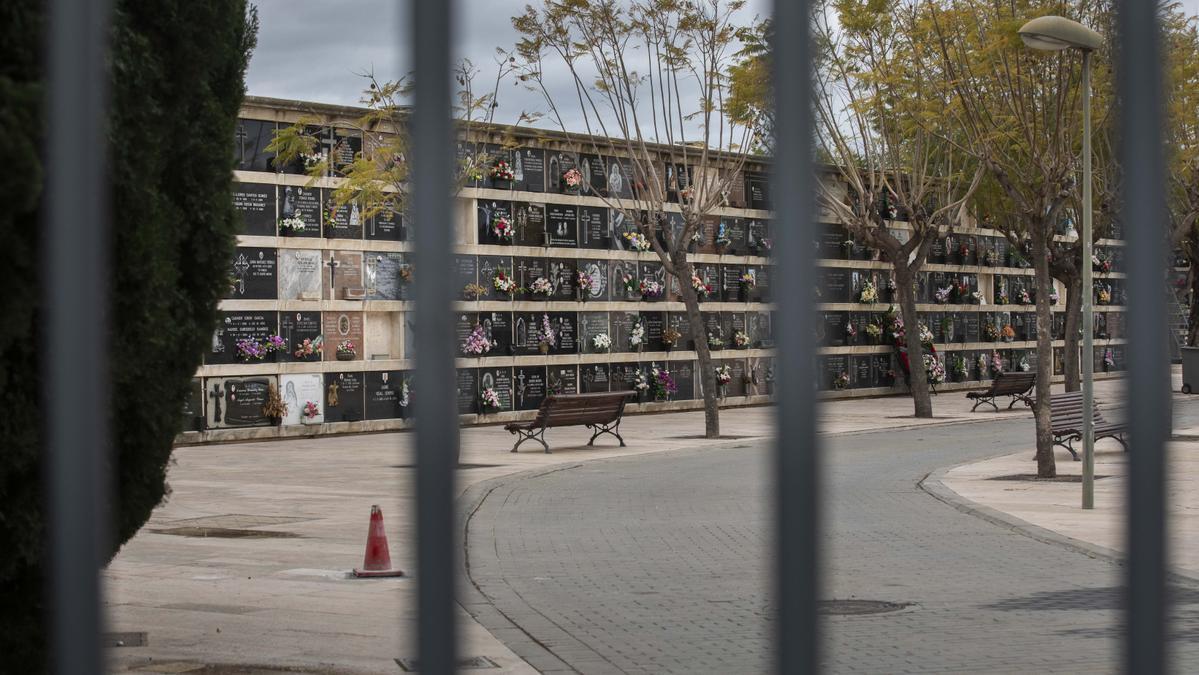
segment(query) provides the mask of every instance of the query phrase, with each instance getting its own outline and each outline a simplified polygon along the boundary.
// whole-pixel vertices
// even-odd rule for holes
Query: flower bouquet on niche
[[[514,178],[514,173],[507,161],[503,159],[498,159],[489,170],[489,177],[491,178],[494,189],[509,189]]]
[[[514,228],[511,221],[507,216],[498,215],[493,218],[491,225],[491,231],[498,241],[505,244],[512,243],[514,235]]]
[[[852,320],[846,321],[845,330],[845,341],[848,346],[853,343],[858,334],[857,328]]]
[[[663,332],[662,339],[664,347],[667,352],[671,351],[678,343],[682,336],[681,332],[672,327],[667,327]]]
[[[731,368],[728,364],[714,367],[716,383],[723,389],[732,379]]]
[[[623,235],[632,250],[639,252],[645,252],[652,250],[652,245],[648,238],[640,232],[625,232]]]
[[[1116,366],[1113,349],[1109,348],[1105,348],[1102,359],[1103,368],[1105,372],[1109,371]]]
[[[1000,331],[1000,335],[1001,339],[1005,342],[1011,342],[1015,340],[1016,335],[1014,330],[1011,325],[1004,325]]]
[[[1031,296],[1028,290],[1023,288],[1018,291],[1017,297],[1017,303],[1023,305],[1027,305],[1032,304]]]
[[[639,316],[631,328],[628,338],[628,343],[630,348],[635,351],[641,351],[645,342],[645,329],[642,321]]]
[[[464,286],[462,292],[465,299],[470,301],[474,301],[487,294],[487,289],[479,284],[469,283]]]
[[[984,340],[993,342],[1000,340],[1000,332],[994,323],[988,322],[983,324],[982,331]]]
[[[597,353],[607,353],[611,348],[612,343],[610,336],[606,333],[599,333],[591,338],[592,349]]]
[[[976,360],[976,366],[978,373],[980,379],[986,379],[989,371],[989,361],[988,356],[984,353],[980,353]]]
[[[498,394],[493,388],[488,387],[483,389],[480,395],[480,408],[482,414],[491,414],[502,410],[502,403]]]
[[[937,288],[934,295],[937,303],[940,304],[944,304],[948,302],[950,298],[952,287]]]
[[[277,426],[281,424],[282,420],[287,414],[288,410],[288,406],[282,399],[276,386],[272,384],[268,389],[267,399],[261,409],[263,416],[267,418],[273,426]]]
[[[751,346],[751,341],[748,335],[743,331],[738,330],[733,333],[732,342],[734,349],[747,349]]]
[[[664,290],[663,284],[653,279],[645,278],[640,281],[639,286],[639,290],[643,300],[651,301],[662,297]]]
[[[557,335],[550,322],[548,314],[543,314],[541,322],[537,332],[538,346],[540,353],[544,355],[548,353],[555,343]]]
[[[944,383],[946,379],[946,374],[944,366],[941,361],[931,354],[924,354],[923,357],[928,383],[934,385]]]
[[[883,330],[881,325],[872,321],[866,325],[865,330],[870,343],[873,344],[879,344],[882,336]]]
[[[565,192],[572,194],[577,194],[580,188],[582,181],[582,174],[577,168],[571,168],[562,173],[562,185]]]
[[[749,302],[753,291],[756,287],[756,274],[750,270],[740,275],[739,282],[739,287],[742,301]]]
[[[691,281],[692,287],[696,293],[697,299],[701,301],[708,299],[712,294],[714,290],[712,286],[697,275],[693,274]]]
[[[306,401],[303,407],[301,417],[301,422],[305,424],[315,423],[317,418],[320,414],[320,410],[318,404],[312,401]]]
[[[864,281],[859,294],[859,302],[866,304],[875,304],[879,300],[878,290],[872,281]]]
[[[236,347],[237,356],[244,362],[263,361],[268,353],[261,343],[257,340],[250,338],[245,338],[237,340]]]
[[[1003,372],[1003,362],[999,352],[993,350],[990,360],[990,368],[993,375],[998,375]]]
[[[637,392],[639,399],[643,398],[650,388],[650,383],[646,373],[639,369],[635,374],[633,384],[633,389]]]
[[[714,333],[709,333],[707,337],[707,343],[710,351],[716,351],[723,350],[725,346],[723,338]]]
[[[481,323],[476,323],[464,342],[461,346],[462,353],[469,356],[479,357],[489,353],[493,346],[492,342],[487,336]]]
[[[967,361],[965,357],[961,355],[954,355],[952,362],[952,373],[955,379],[960,382],[969,379],[969,369]]]
[[[306,229],[305,221],[299,216],[283,217],[278,221],[279,231],[281,235],[286,236],[303,233]]]
[[[579,301],[586,301],[593,287],[594,281],[588,273],[582,270],[578,270],[575,274],[574,278],[575,286],[577,293],[577,297]]]
[[[336,356],[337,360],[347,361],[352,360],[356,357],[357,352],[355,343],[349,339],[343,340],[337,345],[336,352]]]
[[[493,276],[492,285],[494,289],[499,293],[510,298],[517,289],[517,285],[514,279],[508,275],[507,271],[503,268],[497,268]]]
[[[832,385],[834,390],[842,390],[847,389],[850,383],[850,375],[846,372],[842,372],[833,378]]]
[[[530,285],[528,290],[531,295],[546,298],[550,297],[553,293],[554,289],[550,281],[543,277],[537,277]]]
[[[320,358],[322,351],[323,341],[318,337],[316,340],[305,338],[297,347],[293,354],[296,359],[312,359],[313,357]]]
[[[655,401],[665,401],[678,392],[678,387],[669,372],[654,365],[651,370],[651,384]]]

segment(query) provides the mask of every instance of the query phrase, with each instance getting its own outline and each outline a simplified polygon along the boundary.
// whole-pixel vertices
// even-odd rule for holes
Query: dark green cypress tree
[[[113,430],[114,538],[111,555],[140,528],[167,493],[165,475],[189,384],[216,321],[216,305],[227,282],[227,265],[233,250],[237,216],[232,208],[232,139],[244,93],[244,75],[256,37],[257,18],[245,0],[117,0],[112,22],[109,141],[113,244],[111,353],[112,397],[96,403],[110,409]],[[45,139],[42,62],[45,8],[41,0],[8,0],[0,5],[0,122],[7,133],[0,137],[0,160],[6,168],[0,183],[0,285],[0,314],[5,320],[0,336],[0,627],[0,672],[40,672],[45,666],[44,582],[46,525],[43,510],[39,368],[39,285],[37,269]],[[80,325],[78,339],[88,339],[89,327]],[[82,227],[89,214],[79,214]]]

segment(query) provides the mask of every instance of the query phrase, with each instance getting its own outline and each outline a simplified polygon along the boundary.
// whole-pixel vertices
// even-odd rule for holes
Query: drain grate
[[[1049,483],[1081,483],[1082,476],[1077,474],[1065,475],[1059,475],[1053,478],[1042,478],[1034,474],[1010,474],[1012,475],[997,476],[989,478],[986,480],[1006,481],[1044,482]],[[1108,475],[1095,475],[1096,480],[1110,477]]]
[[[170,521],[163,523],[163,525],[174,527],[182,527],[186,526],[216,528],[232,528],[236,529],[251,528],[269,525],[287,524],[313,519],[300,517],[240,514],[222,514],[220,515],[208,516]]]
[[[823,600],[818,603],[818,610],[821,615],[850,616],[879,614],[899,611],[912,605],[909,603],[900,603],[872,600],[845,599]]]
[[[111,632],[102,634],[102,645],[107,648],[124,647],[139,647],[147,645],[147,632]]]
[[[465,658],[459,659],[456,664],[456,670],[498,669],[499,665],[487,657],[479,656]],[[419,672],[419,660],[415,659],[400,658],[396,658],[395,661],[403,672]]]
[[[152,532],[162,534],[198,538],[260,539],[279,538],[298,538],[302,536],[291,532],[241,529],[213,527],[202,527],[187,526],[183,527],[177,527],[153,529]]]

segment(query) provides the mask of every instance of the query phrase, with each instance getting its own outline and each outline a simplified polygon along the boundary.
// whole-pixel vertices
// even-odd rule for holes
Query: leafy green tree
[[[182,427],[181,409],[205,345],[217,320],[216,306],[227,283],[227,265],[233,250],[236,218],[231,199],[233,161],[230,146],[244,89],[244,73],[255,42],[257,17],[244,1],[117,0],[111,25],[109,145],[113,244],[111,334],[111,400],[94,402],[111,410],[114,535],[110,555],[137,532],[167,493],[165,477],[174,439]],[[44,627],[47,524],[43,507],[40,360],[54,357],[39,350],[39,212],[43,198],[70,199],[66,196],[43,194],[44,3],[20,0],[6,4],[0,28],[0,90],[5,102],[0,115],[9,131],[0,142],[0,157],[17,169],[0,187],[7,207],[0,216],[0,236],[5,242],[0,281],[7,290],[0,303],[7,324],[0,336],[0,401],[8,412],[0,417],[0,607],[0,658],[24,672],[43,672],[47,658]],[[79,214],[81,228],[95,214]],[[89,327],[80,326],[80,339],[87,339]]]

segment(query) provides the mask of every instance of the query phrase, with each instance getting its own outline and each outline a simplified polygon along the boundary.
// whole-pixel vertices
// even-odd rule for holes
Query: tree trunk
[[[685,253],[672,260],[679,283],[680,294],[685,307],[691,334],[694,339],[704,403],[705,431],[705,438],[719,438],[720,434],[718,387],[700,307],[696,293],[691,284],[693,268],[690,262],[686,261]]]
[[[1075,275],[1060,279],[1066,285],[1066,298],[1064,322],[1064,366],[1065,392],[1076,392],[1080,390],[1080,355],[1082,318],[1081,313],[1082,300],[1081,275]]]
[[[1037,332],[1037,370],[1035,390],[1036,398],[1033,408],[1035,419],[1038,477],[1051,478],[1056,477],[1056,468],[1053,450],[1049,400],[1052,372],[1052,346],[1051,315],[1049,296],[1052,286],[1052,281],[1049,270],[1046,232],[1053,229],[1038,223],[1032,235],[1032,255],[1035,269]]]
[[[894,263],[901,315],[904,323],[909,366],[909,387],[914,406],[914,416],[918,418],[929,418],[933,417],[930,389],[923,364],[923,348],[920,341],[919,324],[912,276],[907,270],[907,260]]]

